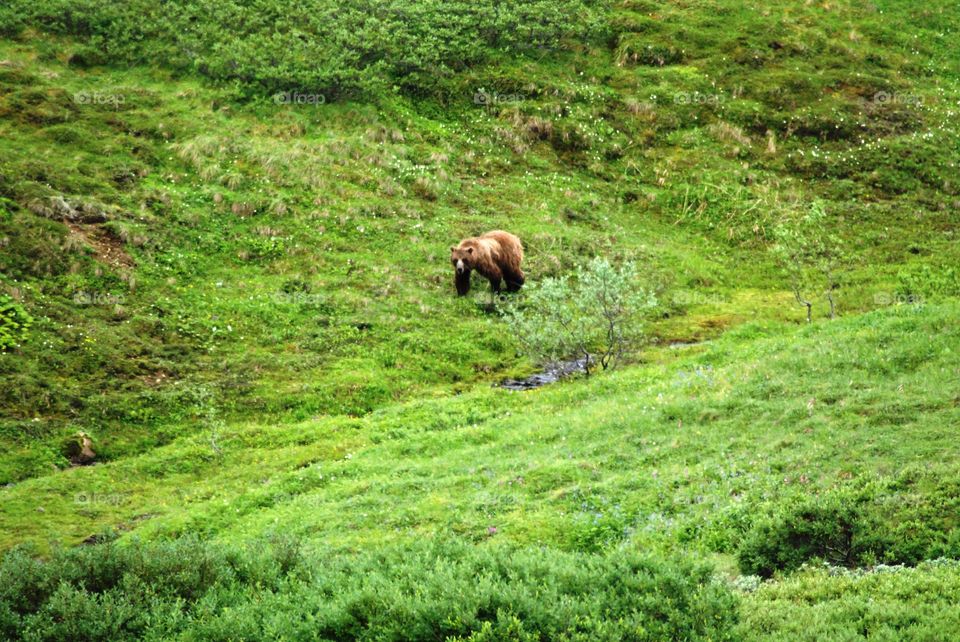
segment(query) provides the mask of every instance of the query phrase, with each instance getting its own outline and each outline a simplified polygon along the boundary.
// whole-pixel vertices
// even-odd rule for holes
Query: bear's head
[[[468,273],[473,269],[475,260],[476,251],[472,244],[463,243],[459,246],[451,246],[451,262],[455,269],[458,275]]]
[[[478,254],[474,245],[468,242],[464,242],[457,246],[451,246],[451,262],[455,270],[455,284],[459,295],[463,296],[469,292],[470,284],[470,274],[475,265]]]

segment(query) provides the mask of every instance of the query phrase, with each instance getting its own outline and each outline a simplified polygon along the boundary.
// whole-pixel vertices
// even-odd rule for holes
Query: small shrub
[[[956,607],[960,585],[960,564],[944,561],[923,563],[919,568],[885,567],[871,572],[810,568],[776,582],[766,582],[743,601],[742,619],[737,638],[746,641],[818,642],[825,640],[888,640],[920,642],[955,640],[960,629],[960,611]]]
[[[643,336],[641,319],[642,313],[657,305],[654,295],[640,284],[635,266],[629,262],[617,269],[607,259],[595,258],[586,266],[578,266],[576,282],[572,286],[567,276],[546,279],[538,285],[531,286],[523,303],[506,302],[502,307],[505,317],[527,353],[542,363],[573,357],[580,359],[587,375],[596,363],[604,369],[614,367],[628,351],[639,343]]]
[[[920,264],[900,269],[897,274],[897,285],[895,293],[897,301],[920,302],[925,300],[960,295],[960,269],[953,266],[942,266],[934,267],[927,264]]]
[[[857,490],[832,491],[793,507],[778,516],[757,522],[745,535],[737,552],[740,569],[745,573],[769,577],[778,571],[789,572],[809,562],[820,561],[836,566],[851,568],[869,567],[878,564],[896,564],[915,565],[926,560],[960,557],[960,537],[957,533],[956,517],[960,499],[956,480],[934,481],[934,487],[909,487],[897,490],[897,482],[891,481]]]
[[[246,246],[247,258],[254,260],[272,260],[280,257],[284,255],[287,249],[287,241],[286,237],[273,236],[267,237],[261,237],[257,236],[247,240]]]
[[[835,316],[834,290],[837,286],[837,273],[841,256],[840,241],[829,229],[829,224],[823,205],[815,202],[806,213],[801,215],[786,214],[774,228],[775,243],[773,252],[787,278],[797,303],[806,308],[806,321],[811,322],[812,303],[809,295],[822,293],[828,302],[830,319]]]
[[[739,566],[744,573],[768,578],[778,571],[793,571],[814,558],[839,566],[853,567],[859,564],[872,545],[870,531],[866,526],[862,511],[850,502],[830,498],[816,500],[800,506],[777,519],[757,524],[746,536],[738,552]]]
[[[0,351],[19,346],[28,336],[33,319],[20,304],[7,295],[0,295]]]

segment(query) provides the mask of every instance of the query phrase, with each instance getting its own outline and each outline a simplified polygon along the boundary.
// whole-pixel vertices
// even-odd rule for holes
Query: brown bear
[[[461,241],[459,245],[451,247],[451,262],[455,269],[455,283],[458,294],[462,296],[469,292],[471,271],[476,270],[490,282],[492,291],[499,294],[502,280],[506,282],[507,290],[513,292],[519,290],[524,282],[524,275],[520,266],[523,256],[523,249],[520,239],[516,236],[503,230],[494,230],[477,237],[468,238]]]

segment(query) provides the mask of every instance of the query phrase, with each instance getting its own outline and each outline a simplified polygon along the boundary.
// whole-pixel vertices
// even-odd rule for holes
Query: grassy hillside
[[[835,499],[852,520],[882,517],[892,537],[879,543],[876,562],[905,562],[928,549],[893,535],[902,526],[910,533],[916,519],[924,523],[917,536],[939,552],[956,554],[955,511],[943,510],[956,501],[951,435],[957,423],[956,391],[949,386],[958,369],[956,305],[885,311],[770,337],[750,326],[664,364],[635,368],[587,382],[569,382],[522,395],[486,386],[454,398],[414,401],[374,412],[361,419],[335,418],[292,424],[235,424],[221,430],[216,453],[205,435],[182,438],[164,447],[108,465],[77,468],[21,483],[6,491],[6,512],[17,520],[41,507],[45,518],[33,524],[4,524],[8,544],[29,539],[41,545],[55,534],[74,542],[116,523],[138,523],[137,530],[173,535],[204,532],[236,540],[277,532],[302,534],[330,546],[355,546],[449,530],[475,541],[487,540],[492,525],[498,537],[572,550],[599,550],[628,540],[643,549],[680,547],[734,554],[752,525],[802,507],[809,498]]]
[[[595,559],[583,582],[624,564],[663,579],[695,566],[702,579],[672,586],[690,602],[662,618],[693,639],[940,639],[956,626],[939,601],[957,591],[959,472],[951,457],[958,417],[960,254],[957,238],[960,83],[960,11],[954,3],[649,2],[399,3],[175,3],[15,1],[0,9],[0,429],[6,446],[0,458],[0,549],[29,543],[39,556],[85,541],[109,559],[143,545],[142,557],[169,555],[161,542],[182,537],[191,555],[226,556],[227,575],[181,592],[187,619],[206,624],[175,628],[184,639],[230,637],[222,599],[203,612],[199,595],[253,595],[233,566],[246,545],[283,533],[307,551],[272,576],[269,591],[291,599],[340,582],[334,575],[292,578],[328,558],[362,566],[380,548],[399,560],[423,538],[441,543],[424,559],[478,557],[475,563],[560,568]],[[593,256],[636,261],[660,303],[648,321],[649,342],[619,371],[516,395],[491,384],[535,370],[477,282],[470,298],[455,297],[448,246],[492,228],[510,229],[524,239],[530,283],[566,274]],[[828,231],[842,242],[832,321],[819,295],[809,326],[772,251],[777,223],[807,211],[815,201],[827,212]],[[572,636],[547,617],[520,610],[486,618],[483,604],[469,623],[443,635],[491,639]],[[0,624],[12,636],[43,609],[63,598],[38,589],[35,604],[15,606],[0,594]],[[92,437],[96,465],[77,467],[70,457],[79,430]],[[112,584],[89,598],[127,609],[132,593]],[[632,625],[604,633],[584,625],[585,639],[645,638]],[[515,586],[534,603],[562,602],[565,588],[540,601],[522,581]],[[613,614],[624,608],[613,589],[595,596]],[[711,623],[683,619],[691,610],[725,614]],[[12,556],[13,574],[46,573]],[[49,568],[87,567],[65,552]],[[84,592],[83,573],[62,576]],[[331,639],[364,637],[348,626]],[[510,616],[538,624],[513,630]],[[145,587],[164,579],[140,574]]]
[[[104,527],[117,527],[124,538],[159,539],[200,533],[227,547],[280,537],[294,539],[326,561],[355,552],[409,546],[426,540],[466,542],[483,550],[517,546],[613,557],[636,550],[666,561],[682,554],[710,560],[727,578],[775,575],[779,579],[743,594],[744,634],[759,639],[823,639],[824,635],[875,629],[918,639],[938,639],[955,624],[939,600],[956,584],[956,565],[921,565],[912,571],[878,577],[791,571],[819,559],[854,568],[919,562],[960,555],[956,454],[951,451],[958,414],[956,391],[949,385],[959,373],[956,304],[892,309],[773,336],[751,325],[663,365],[651,365],[584,382],[563,383],[525,395],[484,388],[456,398],[412,402],[364,417],[287,425],[234,425],[222,432],[216,452],[204,437],[184,438],[144,455],[24,482],[4,492],[4,542],[101,541]],[[874,608],[866,615],[839,593],[901,605],[892,611]],[[831,613],[829,621],[809,630],[818,603]]]

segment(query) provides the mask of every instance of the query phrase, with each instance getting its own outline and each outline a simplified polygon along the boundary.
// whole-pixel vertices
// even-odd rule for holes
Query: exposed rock
[[[96,203],[88,202],[76,205],[72,204],[60,195],[45,199],[35,199],[27,203],[27,208],[37,215],[56,220],[60,220],[73,223],[92,224],[106,222],[109,218],[106,208]]]
[[[88,465],[93,463],[96,457],[96,454],[93,449],[93,441],[87,433],[80,431],[69,440],[66,445],[66,457],[75,465]]]

